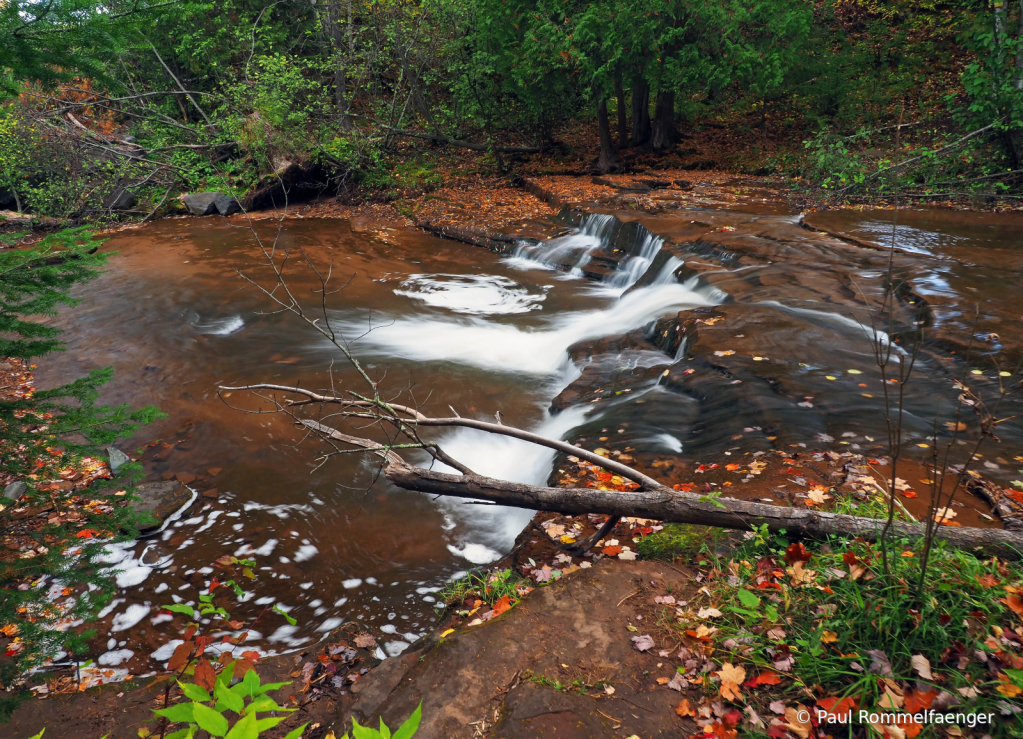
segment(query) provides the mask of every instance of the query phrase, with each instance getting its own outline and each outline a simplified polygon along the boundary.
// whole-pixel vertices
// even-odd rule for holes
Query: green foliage
[[[490,572],[483,570],[472,571],[453,581],[449,582],[439,594],[440,601],[449,605],[461,604],[470,595],[488,604],[492,604],[506,596],[511,600],[518,600],[521,596],[519,589],[527,582],[511,569]]]
[[[665,524],[663,529],[641,539],[637,545],[637,553],[644,558],[669,561],[681,560],[685,561],[696,560],[702,555],[712,555],[717,538],[724,536],[718,528],[686,524]]]
[[[351,739],[410,739],[417,733],[421,720],[422,703],[420,703],[412,713],[399,728],[392,733],[381,718],[379,731],[368,727],[361,726],[354,718]],[[341,739],[349,739],[349,734],[346,732]]]
[[[159,0],[134,0],[123,9],[111,10],[88,0],[49,0],[43,3],[32,0],[6,0],[0,7],[0,98],[17,95],[22,82],[36,82],[48,87],[77,76],[106,79],[106,65],[123,47],[125,37],[145,18],[162,4]]]
[[[168,739],[189,739],[204,730],[209,736],[233,739],[255,739],[287,719],[288,715],[297,710],[280,706],[267,694],[291,683],[263,684],[255,669],[249,669],[240,681],[231,686],[231,670],[225,669],[216,676],[212,693],[197,684],[177,682],[188,701],[152,711],[158,716],[166,719],[172,724],[188,724],[167,735]],[[285,735],[285,739],[299,739],[308,724],[304,724]],[[260,717],[260,713],[276,713],[285,714]]]
[[[743,648],[729,658],[719,651],[722,660],[746,661],[771,669],[782,641],[792,659],[791,668],[777,670],[794,676],[793,693],[813,685],[815,694],[857,697],[863,706],[873,706],[879,697],[878,667],[858,671],[855,662],[866,668],[874,655],[882,652],[897,680],[920,681],[921,690],[948,690],[977,686],[981,696],[969,711],[998,713],[998,681],[979,660],[949,658],[950,650],[963,656],[992,650],[986,643],[991,625],[1007,625],[1014,617],[1004,603],[1002,584],[1021,582],[1023,572],[1018,563],[978,560],[974,555],[939,544],[927,566],[930,587],[921,600],[909,585],[919,579],[920,558],[913,555],[913,542],[898,541],[890,578],[882,573],[878,550],[865,543],[832,541],[825,545],[808,543],[804,567],[815,581],[801,587],[782,586],[780,590],[756,588],[758,573],[787,568],[784,537],[755,536],[733,553],[732,571],[740,581],[738,587],[719,581],[711,589],[725,616],[715,621],[720,630],[715,639],[737,639]],[[916,674],[910,660],[920,654],[949,679],[939,685]],[[850,573],[850,561],[863,571],[854,578]],[[773,626],[784,630],[783,638],[769,632]],[[826,577],[828,572],[845,572],[845,577]]]

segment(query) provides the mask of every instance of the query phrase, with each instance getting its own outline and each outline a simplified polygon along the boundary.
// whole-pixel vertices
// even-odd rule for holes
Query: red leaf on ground
[[[762,685],[775,685],[779,684],[781,680],[781,676],[772,670],[764,670],[755,677],[747,681],[744,685],[748,688],[753,688]]]
[[[796,562],[808,562],[812,556],[801,542],[795,542],[786,549],[785,556],[786,563],[792,564]]]
[[[603,555],[610,557],[614,557],[620,554],[622,550],[622,546],[607,546],[602,549]]]
[[[1013,595],[1009,594],[1007,598],[999,599],[1004,604],[1017,615],[1023,616],[1023,598],[1021,598],[1017,595]]]
[[[835,697],[828,697],[817,700],[817,706],[823,710],[833,714],[840,714],[857,708],[858,701],[852,697],[839,698]]]
[[[861,560],[857,556],[856,554],[850,551],[843,552],[843,561],[846,565],[850,566],[854,565],[859,564]]]
[[[977,578],[980,584],[986,588],[996,587],[1000,582],[998,579],[990,575],[985,575]]]

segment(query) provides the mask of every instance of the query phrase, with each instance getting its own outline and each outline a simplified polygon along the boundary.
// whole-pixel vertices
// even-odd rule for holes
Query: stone
[[[241,207],[236,199],[219,192],[214,191],[210,192],[196,193],[186,195],[181,199],[190,214],[203,216],[218,213],[224,216],[231,215],[241,211]]]
[[[216,192],[205,192],[201,193],[194,193],[186,195],[181,199],[190,214],[200,216],[211,215],[218,211],[216,201],[218,197],[224,197],[222,193]]]
[[[115,472],[121,467],[131,461],[130,457],[112,445],[106,448],[111,472]]]
[[[156,521],[141,525],[143,532],[150,531],[162,525],[164,521],[192,500],[193,496],[192,492],[179,481],[145,483],[136,487],[133,494],[140,499],[131,504],[136,512],[150,517]]]
[[[103,207],[109,210],[116,211],[128,210],[135,207],[138,201],[134,194],[124,188],[118,188],[109,194],[103,201]]]
[[[7,485],[4,491],[4,498],[8,500],[15,501],[19,500],[24,495],[27,490],[27,486],[25,482],[18,480]]]
[[[240,212],[242,209],[237,199],[224,195],[218,193],[218,197],[214,200],[216,208],[220,215],[227,216]]]

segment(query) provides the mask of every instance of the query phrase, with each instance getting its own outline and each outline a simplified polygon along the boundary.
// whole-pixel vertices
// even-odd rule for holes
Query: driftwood
[[[669,522],[695,524],[742,530],[765,525],[773,532],[785,530],[789,535],[806,538],[837,536],[875,541],[880,537],[885,522],[877,519],[796,508],[789,508],[728,498],[714,498],[672,490],[629,468],[629,479],[642,480],[641,490],[628,492],[598,490],[589,488],[556,488],[515,483],[473,474],[446,474],[411,465],[395,452],[369,440],[344,434],[315,421],[303,420],[301,425],[325,437],[374,452],[383,459],[385,478],[403,489],[431,494],[482,500],[510,506],[568,514],[601,513],[614,517],[626,515]],[[983,556],[995,556],[1009,560],[1023,559],[1023,531],[940,526],[935,536],[951,546]],[[925,531],[924,524],[894,522],[890,534],[894,538],[923,538]],[[592,454],[560,441],[576,455],[588,457]],[[608,469],[625,465],[601,458],[601,465]],[[479,424],[490,427],[482,430],[493,431],[494,424]]]

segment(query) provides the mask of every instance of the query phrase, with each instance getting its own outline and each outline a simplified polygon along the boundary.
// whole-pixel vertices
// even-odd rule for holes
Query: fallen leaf
[[[933,680],[930,664],[928,659],[921,654],[911,656],[911,665],[915,672],[924,680],[929,681]]]
[[[377,646],[376,639],[370,634],[364,633],[356,636],[354,640],[355,646],[359,648],[371,649]]]
[[[808,739],[812,727],[809,721],[809,714],[806,710],[805,706],[799,705],[797,708],[787,707],[784,712],[786,724],[786,728],[801,739]],[[806,723],[800,720],[800,713],[808,717]]]
[[[833,643],[838,640],[838,636],[836,632],[831,632],[826,630],[822,632],[821,641],[824,643]]]
[[[603,554],[608,557],[614,557],[619,555],[622,551],[622,546],[607,546],[602,549]]]
[[[777,700],[769,703],[769,709],[773,712],[779,715],[783,715],[786,709],[783,701]]]
[[[956,517],[957,513],[949,508],[939,508],[935,513],[934,519],[938,523],[944,523]]]
[[[997,687],[997,691],[1007,698],[1015,698],[1023,694],[1023,688],[1011,682],[1007,674],[1005,672],[997,674],[1000,681]]]
[[[755,677],[745,683],[745,687],[752,688],[762,685],[776,685],[780,683],[781,677],[778,673],[771,670],[763,670]]]
[[[648,635],[642,635],[640,636],[635,636],[631,637],[635,650],[642,652],[649,650],[655,646],[654,640]]]
[[[494,616],[498,616],[511,608],[511,603],[510,596],[506,595],[493,604]]]
[[[803,561],[795,561],[792,567],[785,570],[790,576],[795,584],[809,583],[813,582],[818,572],[811,569],[804,569]]]
[[[808,562],[812,556],[801,542],[795,542],[788,547],[785,552],[785,561],[790,564],[798,562]]]
[[[1017,615],[1023,616],[1023,598],[1017,595],[1008,595],[1007,597],[999,600]]]
[[[977,578],[979,583],[986,588],[996,587],[1000,582],[998,579],[991,575],[984,575]]]
[[[688,699],[683,698],[675,709],[676,714],[680,717],[695,717],[696,715]]]
[[[706,607],[708,608],[703,608],[698,611],[697,616],[702,619],[711,618],[721,617],[723,615],[721,611],[715,608],[711,607]]]
[[[924,691],[914,690],[906,693],[903,707],[906,712],[914,714],[920,711],[930,708],[937,695],[937,691]]]

